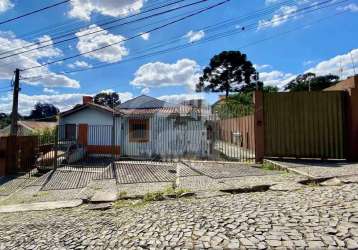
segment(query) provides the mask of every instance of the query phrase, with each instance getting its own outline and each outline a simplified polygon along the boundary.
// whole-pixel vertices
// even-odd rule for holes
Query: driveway
[[[335,177],[354,176],[358,175],[358,163],[353,163],[345,161],[337,160],[324,161],[318,160],[300,160],[271,160],[272,162],[284,167],[284,168],[291,169],[305,175],[317,178]]]

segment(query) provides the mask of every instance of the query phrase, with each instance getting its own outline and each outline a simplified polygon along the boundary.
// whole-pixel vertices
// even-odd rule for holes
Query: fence
[[[342,91],[333,91],[331,92],[311,92],[265,93],[263,98],[264,120],[264,135],[265,157],[281,157],[339,159],[345,158],[346,116],[345,98],[346,93]]]

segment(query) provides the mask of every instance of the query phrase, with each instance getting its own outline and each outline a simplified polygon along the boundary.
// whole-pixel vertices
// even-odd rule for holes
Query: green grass
[[[121,191],[118,196],[120,200],[121,199],[122,199],[127,196],[128,193],[125,191]]]
[[[265,170],[274,171],[282,171],[282,169],[281,169],[275,165],[271,163],[265,162],[264,162],[261,168]]]
[[[157,192],[149,192],[144,195],[143,199],[145,202],[158,201],[164,200],[164,192],[160,191],[155,191]]]

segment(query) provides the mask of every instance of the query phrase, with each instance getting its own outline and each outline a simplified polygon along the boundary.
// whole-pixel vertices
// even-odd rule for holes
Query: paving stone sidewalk
[[[342,186],[318,187],[307,186],[303,189],[291,192],[282,192],[272,191],[231,195],[202,199],[189,199],[155,202],[139,207],[112,209],[104,211],[87,210],[84,206],[72,209],[6,214],[0,214],[0,249],[165,249],[299,249],[358,249],[358,184],[347,184]]]

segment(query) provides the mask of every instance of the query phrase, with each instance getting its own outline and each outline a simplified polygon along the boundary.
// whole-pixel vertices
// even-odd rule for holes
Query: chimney
[[[91,96],[83,96],[83,104],[86,104],[94,102],[93,101],[93,97]]]

